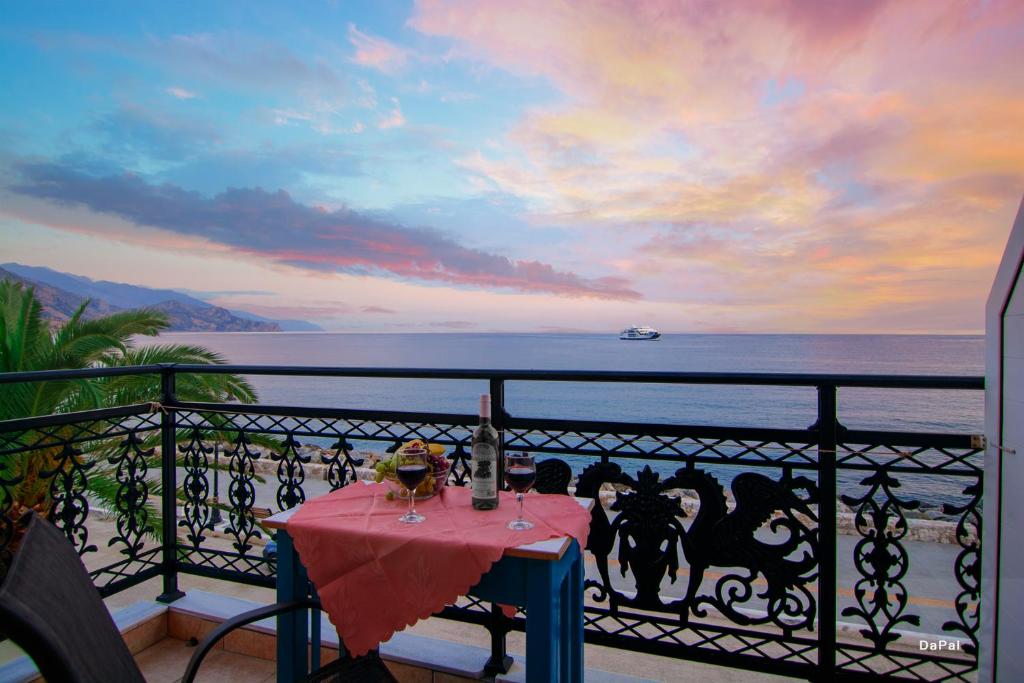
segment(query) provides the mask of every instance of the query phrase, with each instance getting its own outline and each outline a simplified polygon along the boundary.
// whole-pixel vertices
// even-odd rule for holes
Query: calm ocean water
[[[201,344],[224,354],[232,363],[251,364],[455,368],[684,371],[960,375],[983,375],[985,338],[978,336],[818,335],[668,335],[655,342],[621,342],[615,335],[475,334],[179,333],[164,335],[160,340]],[[817,416],[814,388],[597,384],[534,382],[509,382],[506,387],[508,411],[517,416],[794,428],[811,426]],[[486,382],[447,380],[407,380],[252,377],[263,404],[474,413],[479,394],[487,390]],[[983,393],[978,391],[840,389],[839,417],[850,428],[904,431],[981,432],[983,427]]]

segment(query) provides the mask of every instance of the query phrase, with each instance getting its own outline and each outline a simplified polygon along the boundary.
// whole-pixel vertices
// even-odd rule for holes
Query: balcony
[[[816,680],[884,679],[926,681],[974,681],[977,661],[983,440],[972,434],[846,428],[838,406],[840,391],[939,392],[978,396],[984,385],[980,377],[942,377],[442,370],[236,366],[141,366],[136,368],[7,374],[0,382],[92,381],[117,374],[156,374],[162,378],[162,394],[148,402],[88,412],[47,415],[0,422],[0,543],[5,549],[13,538],[20,467],[35,458],[51,464],[35,470],[53,502],[48,516],[76,547],[111,609],[145,598],[169,604],[156,635],[188,636],[182,614],[201,622],[222,619],[232,600],[271,602],[276,567],[260,517],[369,476],[374,455],[417,437],[444,444],[453,463],[449,485],[466,486],[473,415],[314,407],[192,403],[176,400],[175,385],[183,376],[210,373],[304,377],[471,381],[489,388],[506,450],[566,461],[573,473],[566,494],[598,498],[587,549],[585,627],[589,667],[619,651],[632,672],[715,672],[717,667]],[[784,427],[670,424],[511,415],[504,397],[523,382],[579,382],[601,392],[636,383],[774,389],[798,392],[815,406],[817,419]],[[497,659],[506,647],[515,653],[526,614],[507,620],[486,604],[466,598],[402,637],[425,638],[442,649],[474,648]],[[91,492],[101,478],[115,488],[105,508]],[[394,662],[413,667],[399,642],[382,650]]]

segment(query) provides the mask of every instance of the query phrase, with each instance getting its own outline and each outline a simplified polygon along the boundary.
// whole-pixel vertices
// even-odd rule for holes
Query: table
[[[584,570],[582,552],[576,540],[568,536],[510,548],[504,554],[469,592],[472,596],[497,603],[525,606],[528,613],[526,629],[526,681],[563,681],[581,683],[583,679],[583,592]],[[277,542],[277,600],[283,602],[308,597],[308,578],[285,526],[299,506],[267,518],[262,522],[266,528],[275,530]],[[305,609],[277,616],[278,630],[277,655],[278,683],[291,683],[305,677],[309,623]],[[593,508],[594,499],[574,499],[589,512]],[[313,654],[314,668],[319,664],[319,648]],[[314,614],[314,628],[319,629],[319,612]]]

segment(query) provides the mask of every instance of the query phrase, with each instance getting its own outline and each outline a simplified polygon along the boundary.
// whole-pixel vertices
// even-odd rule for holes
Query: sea
[[[621,341],[615,334],[355,333],[172,333],[140,343],[167,342],[198,344],[221,353],[232,364],[422,368],[734,372],[976,376],[984,373],[984,336],[907,335],[668,334],[655,341]],[[806,428],[816,420],[816,393],[813,387],[776,387],[507,381],[506,408],[513,416],[723,426]],[[474,414],[488,383],[484,381],[251,376],[262,404]],[[981,434],[983,430],[983,391],[862,389],[841,387],[838,399],[840,423],[851,429]],[[934,477],[911,483],[902,493],[916,493],[927,503],[939,504],[951,489],[962,490],[963,481],[936,481]]]

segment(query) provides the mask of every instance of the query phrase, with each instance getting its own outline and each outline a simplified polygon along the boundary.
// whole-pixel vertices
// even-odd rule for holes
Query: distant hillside
[[[35,288],[36,295],[43,307],[43,313],[46,318],[58,322],[62,322],[68,319],[77,309],[86,298],[49,285],[36,282],[0,267],[0,280],[12,280]],[[85,313],[87,318],[95,317],[123,310],[100,299],[94,299]]]
[[[268,332],[278,332],[282,330],[276,322],[263,322],[242,318],[234,315],[226,309],[206,304],[200,307],[173,300],[159,303],[148,307],[168,314],[172,331],[190,331],[245,332],[249,331]]]
[[[82,276],[56,271],[50,268],[12,263],[4,263],[0,268],[22,279],[46,285],[77,296],[79,301],[84,298],[91,298],[93,302],[91,309],[100,301],[116,309],[127,309],[149,307],[167,311],[176,324],[192,326],[173,328],[180,331],[319,331],[323,328],[303,320],[274,320],[246,311],[220,308],[189,294],[169,289],[159,289],[102,280],[98,281]],[[244,321],[259,323],[255,325],[245,325]]]
[[[255,321],[276,323],[282,331],[323,331],[322,327],[313,323],[304,320],[286,319],[271,319],[250,312],[238,310],[230,310],[230,313],[239,317]]]
[[[35,288],[36,295],[42,304],[44,317],[55,323],[66,321],[87,298],[92,298],[84,316],[91,318],[133,308],[144,307],[161,311],[167,314],[170,324],[169,331],[215,331],[270,332],[281,331],[276,323],[251,320],[239,317],[224,309],[181,295],[185,300],[166,300],[132,306],[117,306],[97,296],[83,296],[11,271],[4,267],[0,267],[0,280],[10,279]],[[77,276],[66,276],[65,283],[74,285],[77,281]],[[83,287],[94,295],[97,288]],[[100,283],[106,286],[117,283]],[[62,276],[66,274],[51,272]],[[190,299],[198,303],[192,304]],[[81,279],[92,282],[86,278]]]
[[[153,306],[169,301],[175,301],[194,306],[210,306],[201,300],[173,290],[148,288],[135,285],[105,281],[96,281],[86,277],[57,271],[46,267],[30,266],[14,263],[0,264],[4,269],[36,282],[46,284],[78,295],[84,298],[101,299],[121,308],[128,309]]]

